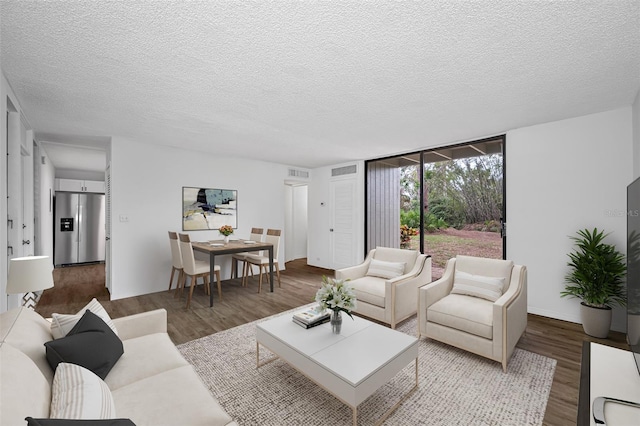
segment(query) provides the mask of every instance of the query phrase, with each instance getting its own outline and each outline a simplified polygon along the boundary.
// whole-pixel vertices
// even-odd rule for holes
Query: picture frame
[[[195,187],[185,187],[182,187],[182,231],[217,230],[224,225],[229,225],[237,230],[237,190]]]

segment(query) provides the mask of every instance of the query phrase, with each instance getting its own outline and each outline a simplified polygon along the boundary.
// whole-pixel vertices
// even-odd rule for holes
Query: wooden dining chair
[[[258,266],[259,270],[259,284],[258,293],[260,293],[264,273],[267,277],[267,281],[269,281],[269,258],[268,253],[265,249],[262,254],[252,254],[250,253],[245,256],[245,262],[243,274],[243,286],[247,286],[248,282],[248,276],[253,265]],[[278,287],[281,287],[278,259],[281,231],[276,229],[268,229],[265,238],[265,242],[273,244],[273,264],[276,271],[278,283]]]
[[[251,253],[247,252],[240,252],[232,255],[232,267],[231,278],[238,278],[238,262],[242,262],[242,267],[244,271],[244,267],[245,257]],[[252,228],[250,233],[249,240],[257,242],[262,242],[263,232],[264,232],[263,228]],[[258,252],[259,254],[263,252]]]
[[[197,280],[200,276],[204,280],[205,293],[209,295],[209,280],[214,278],[210,276],[210,263],[206,261],[196,260],[194,256],[192,245],[188,234],[179,234],[180,246],[183,268],[183,277],[179,288],[181,294],[186,284],[187,275],[191,280],[189,293],[186,306],[188,310],[192,298],[193,292],[197,284]],[[222,299],[220,270],[220,266],[216,264],[214,271],[217,282],[219,298]]]
[[[168,291],[172,291],[171,290],[173,283],[175,272],[178,271],[178,274],[176,284],[176,289],[177,291],[183,276],[182,257],[178,240],[178,236],[176,232],[169,231],[170,246],[172,258],[172,267],[171,271]]]

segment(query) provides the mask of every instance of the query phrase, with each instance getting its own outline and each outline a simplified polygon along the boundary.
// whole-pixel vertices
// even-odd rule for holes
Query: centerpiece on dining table
[[[226,245],[229,241],[229,237],[234,231],[233,227],[230,225],[222,225],[218,230],[220,234],[224,236],[224,242]]]
[[[328,309],[332,311],[330,322],[334,334],[340,334],[342,322],[341,312],[345,312],[349,317],[353,318],[351,311],[356,308],[356,296],[353,288],[344,280],[339,280],[323,276],[322,280],[323,284],[316,294],[315,301],[324,309]]]

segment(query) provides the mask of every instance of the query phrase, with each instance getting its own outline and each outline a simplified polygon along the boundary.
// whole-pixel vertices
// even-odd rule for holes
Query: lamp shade
[[[8,279],[6,289],[7,294],[15,294],[39,291],[53,287],[54,283],[52,274],[53,266],[52,262],[48,256],[30,256],[10,259]]]

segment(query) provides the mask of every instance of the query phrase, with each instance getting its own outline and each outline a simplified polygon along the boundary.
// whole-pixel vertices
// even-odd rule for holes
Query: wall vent
[[[288,172],[288,177],[305,178],[305,179],[309,178],[309,171],[296,169],[289,169]]]
[[[332,169],[332,177],[340,176],[357,173],[357,167],[354,163],[354,165],[345,166],[337,168]]]

